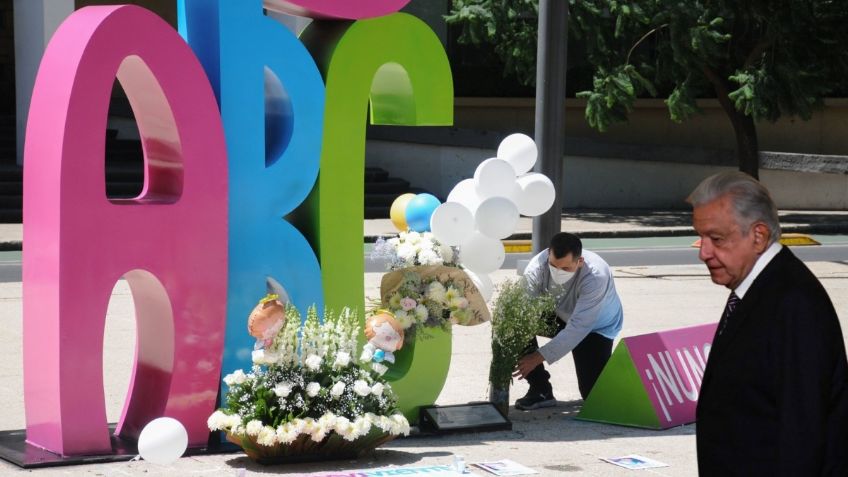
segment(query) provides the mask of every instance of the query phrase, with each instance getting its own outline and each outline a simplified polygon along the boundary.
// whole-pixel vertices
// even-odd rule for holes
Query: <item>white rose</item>
[[[314,354],[310,354],[307,358],[304,363],[307,368],[313,371],[317,371],[320,367],[323,359],[319,356]]]
[[[360,396],[368,396],[371,392],[371,388],[368,383],[363,380],[356,380],[353,385],[354,392]]]
[[[340,381],[334,384],[330,392],[330,393],[332,397],[337,398],[342,395],[346,387],[344,382]]]
[[[374,384],[371,388],[371,393],[377,397],[381,396],[384,390],[384,386],[383,384],[378,382]]]
[[[224,382],[229,386],[238,385],[242,384],[246,381],[247,377],[243,371],[239,369],[232,373],[224,377]]]
[[[379,375],[383,375],[388,370],[387,366],[384,365],[380,363],[372,363],[372,370],[378,374]]]
[[[321,388],[319,383],[315,382],[310,382],[306,387],[306,391],[308,396],[311,397],[315,397],[319,392]]]
[[[258,420],[252,420],[247,423],[246,428],[246,433],[250,436],[257,436],[263,428],[262,422]]]
[[[365,346],[359,359],[363,362],[367,362],[371,360],[373,357],[373,350],[370,346]]]
[[[346,367],[350,363],[351,357],[349,353],[341,351],[337,353],[336,358],[334,363],[334,367],[339,368]]]
[[[274,388],[274,392],[278,397],[285,398],[291,393],[292,389],[292,385],[287,382],[283,383],[278,383]]]

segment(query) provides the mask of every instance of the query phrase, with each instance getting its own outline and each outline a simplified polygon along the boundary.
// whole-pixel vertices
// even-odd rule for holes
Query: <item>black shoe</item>
[[[553,392],[540,392],[531,390],[523,397],[515,401],[515,408],[521,410],[531,410],[555,406],[557,402],[552,393]]]

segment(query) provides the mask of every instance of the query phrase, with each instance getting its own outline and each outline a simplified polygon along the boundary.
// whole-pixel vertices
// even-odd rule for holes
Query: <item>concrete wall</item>
[[[735,139],[731,125],[716,100],[707,99],[697,101],[704,113],[682,123],[676,123],[670,120],[663,100],[638,100],[628,122],[615,125],[603,134],[589,127],[584,118],[585,100],[567,99],[564,133],[570,136],[593,138],[600,141],[633,144],[657,144],[718,149],[734,149]],[[818,154],[848,155],[848,98],[831,98],[825,100],[824,108],[816,112],[808,122],[797,118],[783,118],[774,123],[761,122],[757,125],[761,150]],[[455,127],[465,129],[532,133],[534,122],[534,98],[456,98]]]
[[[704,177],[731,167],[680,162],[665,162],[630,159],[614,159],[566,155],[562,180],[564,195],[561,202],[562,208],[629,208],[688,209],[684,199]],[[366,149],[366,165],[381,167],[394,176],[406,179],[414,186],[424,188],[444,199],[456,183],[473,175],[475,169],[482,160],[495,155],[495,149],[369,140]],[[848,210],[848,175],[767,170],[761,170],[761,180],[769,188],[780,209]]]

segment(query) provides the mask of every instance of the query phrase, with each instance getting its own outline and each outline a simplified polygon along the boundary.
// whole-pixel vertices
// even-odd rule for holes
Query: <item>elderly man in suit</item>
[[[693,225],[701,240],[699,257],[706,264],[712,281],[732,291],[717,328],[704,375],[697,407],[697,446],[699,470],[701,476],[787,476],[848,475],[848,367],[844,343],[837,315],[827,293],[817,279],[793,253],[779,243],[780,229],[776,208],[767,190],[750,176],[739,172],[728,172],[714,175],[704,180],[686,200],[693,206]]]

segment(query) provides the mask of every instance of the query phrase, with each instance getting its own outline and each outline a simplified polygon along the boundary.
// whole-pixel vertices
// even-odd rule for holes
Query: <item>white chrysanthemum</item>
[[[225,427],[230,428],[232,428],[231,429],[235,427],[240,426],[242,421],[240,416],[237,414],[231,414],[233,415],[228,415],[226,416],[226,420]]]
[[[341,351],[337,353],[334,365],[335,368],[342,368],[348,366],[351,360],[351,355],[347,352]]]
[[[287,397],[291,393],[292,389],[292,384],[288,382],[283,382],[275,385],[273,390],[276,396],[283,398]]]
[[[371,387],[371,393],[377,397],[381,396],[384,391],[384,386],[382,383],[378,382]]]
[[[315,354],[310,354],[303,363],[309,369],[313,371],[317,371],[320,367],[322,362],[323,361],[321,357]]]
[[[286,423],[276,429],[276,436],[279,443],[284,444],[289,444],[293,442],[297,437],[299,433],[295,427],[290,423]]]
[[[259,433],[257,438],[257,442],[261,445],[267,446],[271,447],[277,445],[277,439],[276,430],[272,427],[268,426],[264,426]]]
[[[469,304],[468,300],[465,297],[459,296],[450,301],[449,306],[456,309],[466,309]]]
[[[430,283],[427,289],[427,296],[432,300],[441,303],[445,301],[445,295],[446,291],[444,286],[438,281],[434,281]]]
[[[261,421],[257,420],[252,420],[247,423],[246,428],[246,433],[250,436],[258,436],[259,432],[263,429],[263,425]]]
[[[403,329],[407,329],[415,323],[414,317],[415,315],[410,316],[410,314],[403,310],[397,310],[395,313],[395,317],[396,319]]]
[[[356,394],[363,397],[369,395],[371,392],[371,388],[367,382],[363,380],[356,380],[353,384],[353,389]]]
[[[224,377],[224,381],[228,386],[239,385],[244,383],[247,379],[246,374],[240,369]]]
[[[208,428],[212,431],[222,430],[227,427],[228,418],[226,414],[219,410],[216,410],[207,420],[207,424]]]
[[[421,241],[421,237],[422,238],[420,233],[415,231],[411,231],[406,233],[405,240],[406,241],[413,245],[417,244]]]
[[[427,249],[421,251],[418,256],[418,261],[423,265],[441,265],[442,261],[437,252],[431,249]]]
[[[371,421],[368,417],[364,416],[359,416],[354,420],[353,426],[355,431],[355,435],[357,438],[366,435],[369,431],[371,427]]]
[[[340,381],[339,381],[335,383],[331,389],[330,393],[332,397],[337,398],[341,396],[344,391],[346,386],[344,382]]]
[[[397,254],[400,259],[404,261],[412,263],[415,259],[416,253],[415,247],[412,245],[407,243],[403,243],[398,246],[397,250]]]
[[[229,433],[236,436],[242,436],[245,434],[245,430],[244,426],[240,425],[237,425],[230,428]]]
[[[393,425],[392,419],[387,416],[379,416],[379,420],[373,423],[375,425],[385,432],[389,432],[390,433],[392,429],[394,424]]]
[[[391,416],[392,428],[391,433],[397,435],[408,435],[410,430],[409,422],[407,420],[402,414],[395,414]]]
[[[425,305],[419,303],[414,312],[416,321],[419,323],[421,323],[427,320],[429,312]]]
[[[356,429],[350,421],[346,417],[340,416],[335,419],[334,428],[335,432],[339,434],[343,438],[348,441],[352,441],[356,439]]]
[[[320,384],[316,382],[311,382],[307,384],[306,389],[307,394],[309,397],[313,397],[317,396],[321,388]]]
[[[400,240],[398,237],[394,237],[389,239],[388,238],[387,243],[396,249],[400,242]]]

